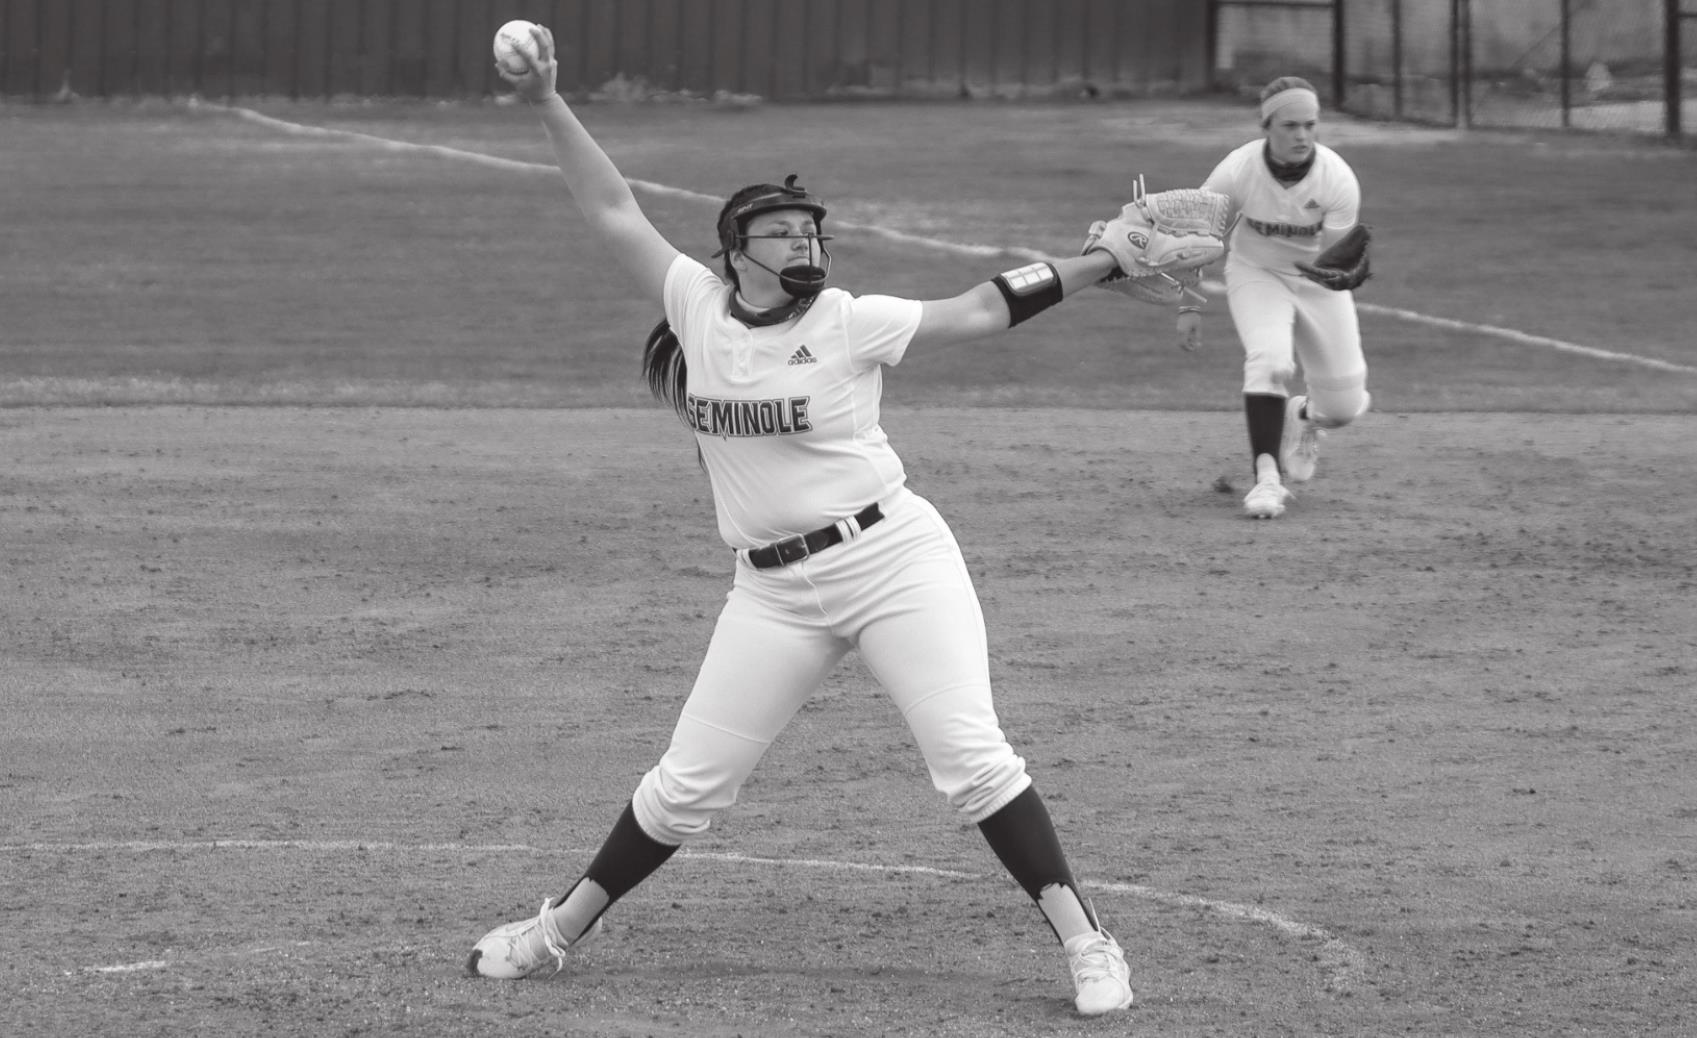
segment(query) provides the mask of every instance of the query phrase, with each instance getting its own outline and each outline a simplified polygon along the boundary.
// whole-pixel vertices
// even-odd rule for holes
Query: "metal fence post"
[[[1333,0],[1332,77],[1333,104],[1340,109],[1345,105],[1347,90],[1346,59],[1346,32],[1344,0]]]
[[[1570,128],[1572,107],[1570,82],[1572,21],[1571,0],[1560,0],[1560,60],[1559,58],[1561,124],[1563,128]]]
[[[1204,81],[1208,90],[1213,91],[1219,89],[1215,74],[1218,62],[1220,9],[1220,0],[1209,0],[1205,7],[1204,20],[1204,59],[1205,63]],[[1116,19],[1116,32],[1113,51],[1115,58],[1115,79],[1118,80],[1118,56],[1119,52],[1118,19]]]
[[[1461,128],[1472,128],[1471,86],[1472,82],[1472,48],[1470,0],[1452,0],[1454,15],[1453,29],[1454,53],[1452,61],[1453,89],[1452,106],[1456,113],[1455,125]]]
[[[1452,126],[1460,127],[1459,97],[1460,93],[1459,65],[1460,59],[1460,8],[1461,0],[1450,0],[1450,47],[1449,64],[1450,80],[1449,89]]]
[[[1682,136],[1682,104],[1683,100],[1682,77],[1682,24],[1686,17],[1681,10],[1681,0],[1664,0],[1664,92],[1666,116],[1666,131],[1669,136],[1675,138]]]
[[[1392,70],[1393,79],[1392,90],[1393,115],[1400,120],[1404,117],[1403,64],[1403,17],[1402,0],[1391,0]]]

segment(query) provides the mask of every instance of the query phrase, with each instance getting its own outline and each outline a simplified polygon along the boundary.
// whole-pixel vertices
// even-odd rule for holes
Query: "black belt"
[[[839,522],[802,535],[793,537],[759,548],[748,550],[747,557],[749,563],[757,569],[775,568],[793,563],[840,543],[845,539]],[[852,517],[862,531],[878,523],[884,516],[878,504],[873,503]]]

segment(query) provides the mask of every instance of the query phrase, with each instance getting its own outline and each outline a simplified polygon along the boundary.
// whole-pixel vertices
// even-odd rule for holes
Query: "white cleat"
[[[1244,498],[1243,507],[1246,516],[1256,519],[1269,519],[1276,518],[1284,513],[1286,506],[1295,496],[1276,479],[1266,479],[1256,484]]]
[[[1299,417],[1307,396],[1295,396],[1288,399],[1280,451],[1279,461],[1285,477],[1295,482],[1306,482],[1314,476],[1317,465],[1320,438],[1324,436],[1324,431],[1315,422]]]
[[[597,935],[602,930],[602,921],[598,918],[593,926],[575,941],[566,941],[551,918],[555,898],[544,902],[537,917],[502,925],[491,931],[476,943],[467,963],[467,974],[498,979],[523,979],[544,969],[552,960],[555,974],[564,968],[567,953]]]
[[[1130,1007],[1134,997],[1129,981],[1129,969],[1120,946],[1106,930],[1076,936],[1064,944],[1076,990],[1075,1005],[1079,1013],[1086,1016],[1094,1016]]]

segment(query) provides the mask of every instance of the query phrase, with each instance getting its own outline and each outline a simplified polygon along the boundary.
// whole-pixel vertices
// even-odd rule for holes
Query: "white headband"
[[[1280,109],[1294,102],[1306,99],[1317,111],[1319,107],[1319,99],[1314,91],[1301,87],[1291,87],[1274,94],[1261,103],[1260,109],[1262,121],[1266,122]]]

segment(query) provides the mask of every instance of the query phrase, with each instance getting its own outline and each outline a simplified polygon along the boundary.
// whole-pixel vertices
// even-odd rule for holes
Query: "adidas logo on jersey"
[[[811,352],[807,346],[803,344],[796,349],[789,359],[787,363],[791,366],[817,363],[817,359]]]

